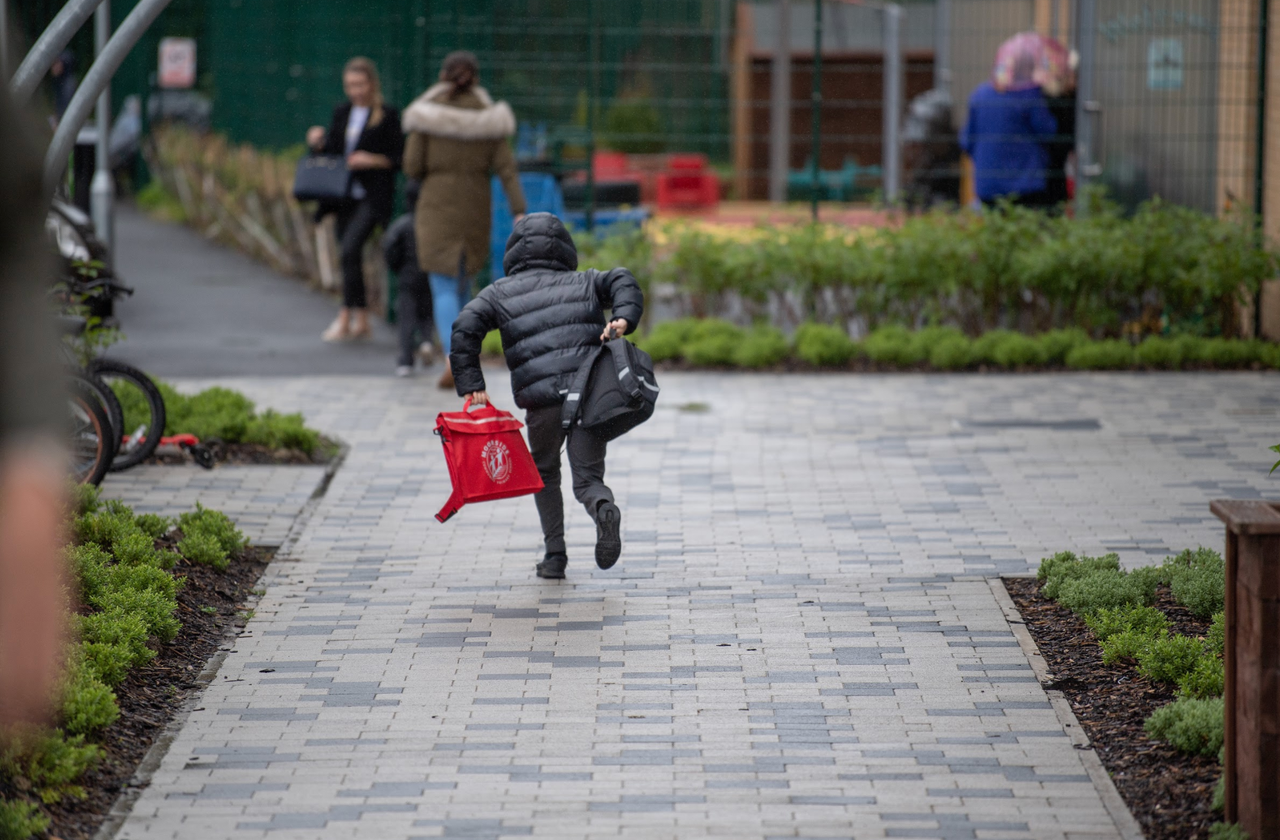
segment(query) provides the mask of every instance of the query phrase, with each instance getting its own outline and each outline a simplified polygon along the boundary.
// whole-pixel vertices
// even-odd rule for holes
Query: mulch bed
[[[327,465],[339,451],[339,444],[323,437],[320,446],[311,454],[295,449],[274,449],[263,445],[238,443],[230,444],[219,441],[209,441],[205,444],[218,464],[238,465]],[[157,450],[156,454],[144,463],[175,466],[195,464],[192,455],[177,447],[166,446]]]
[[[1055,679],[1046,688],[1063,692],[1121,795],[1149,840],[1189,840],[1207,837],[1211,825],[1222,817],[1211,810],[1211,800],[1222,768],[1215,758],[1186,755],[1146,735],[1143,726],[1145,719],[1158,708],[1176,699],[1176,687],[1148,681],[1131,664],[1104,665],[1100,645],[1082,620],[1062,606],[1041,596],[1037,580],[1016,578],[1003,581]],[[1204,636],[1211,622],[1196,617],[1175,602],[1166,587],[1161,587],[1155,605],[1170,618],[1174,631],[1184,635]]]
[[[179,557],[172,573],[187,578],[178,595],[181,630],[173,642],[159,645],[157,658],[132,672],[115,690],[120,706],[120,718],[101,734],[104,759],[78,783],[85,787],[86,798],[78,800],[69,797],[46,809],[53,821],[49,836],[66,840],[87,840],[93,837],[150,747],[188,698],[201,688],[196,680],[208,661],[224,643],[228,626],[242,627],[246,617],[240,608],[253,591],[273,553],[252,546],[233,558],[226,572],[218,572],[211,567],[191,564]]]

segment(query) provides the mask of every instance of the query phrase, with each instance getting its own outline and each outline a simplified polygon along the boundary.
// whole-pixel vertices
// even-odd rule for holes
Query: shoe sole
[[[601,569],[608,569],[615,565],[621,555],[620,520],[620,512],[616,505],[609,503],[604,503],[600,508],[597,514],[597,530],[598,534],[595,552],[596,565]]]
[[[564,571],[555,572],[545,571],[539,566],[536,570],[537,577],[544,579],[564,579],[565,575]]]

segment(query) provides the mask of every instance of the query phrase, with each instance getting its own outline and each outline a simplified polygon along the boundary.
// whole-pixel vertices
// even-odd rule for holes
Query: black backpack
[[[625,339],[615,339],[592,351],[576,372],[562,411],[562,427],[567,431],[575,424],[606,440],[613,440],[649,419],[653,414],[660,389],[657,385],[650,356]]]

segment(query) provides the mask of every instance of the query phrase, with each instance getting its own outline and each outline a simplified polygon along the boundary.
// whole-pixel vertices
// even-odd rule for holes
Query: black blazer
[[[383,104],[383,120],[376,126],[366,125],[356,145],[356,149],[387,156],[392,161],[392,169],[355,170],[352,177],[366,190],[366,199],[372,202],[381,220],[389,220],[393,211],[396,174],[400,168],[403,155],[404,139],[399,108]],[[349,101],[336,107],[320,153],[332,155],[343,155],[345,151],[345,133],[352,106]],[[336,211],[338,207],[321,205],[320,214]]]

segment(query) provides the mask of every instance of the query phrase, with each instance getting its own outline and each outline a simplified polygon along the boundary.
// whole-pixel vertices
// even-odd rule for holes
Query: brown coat
[[[509,139],[515,130],[515,119],[505,101],[494,104],[481,87],[453,97],[449,84],[438,84],[426,92],[405,110],[403,123],[407,138],[402,165],[405,175],[423,182],[414,217],[419,264],[424,271],[452,276],[472,276],[484,266],[488,258],[491,221],[490,175],[498,174],[515,216],[525,212],[526,205]]]

